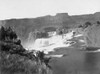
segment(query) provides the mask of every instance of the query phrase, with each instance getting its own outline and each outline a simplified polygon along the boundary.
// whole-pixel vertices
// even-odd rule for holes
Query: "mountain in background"
[[[97,12],[93,14],[79,15],[69,16],[68,13],[59,13],[54,16],[49,15],[41,17],[33,18],[29,18],[17,19],[13,19],[1,20],[0,22],[0,26],[2,26],[9,27],[9,26],[13,28],[11,29],[14,29],[19,37],[22,41],[22,42],[26,41],[29,36],[29,33],[34,31],[37,30],[41,31],[42,30],[45,28],[51,27],[54,28],[58,28],[63,26],[68,27],[72,27],[72,28],[77,26],[78,25],[82,24],[88,21],[94,23],[96,21],[100,21],[100,12]]]

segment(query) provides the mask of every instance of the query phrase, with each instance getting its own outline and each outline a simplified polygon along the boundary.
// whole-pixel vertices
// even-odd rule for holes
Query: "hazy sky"
[[[64,13],[62,12],[67,13],[67,11],[69,15],[78,15],[83,14],[94,13],[98,11],[100,11],[100,0],[0,0],[0,19],[15,18],[31,17],[35,17],[47,15],[49,14],[54,15],[57,13]]]

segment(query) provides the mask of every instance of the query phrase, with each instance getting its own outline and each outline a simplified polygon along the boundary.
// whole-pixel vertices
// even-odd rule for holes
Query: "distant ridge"
[[[11,26],[17,33],[17,34],[22,40],[22,41],[26,40],[30,32],[32,32],[37,29],[38,30],[42,29],[40,28],[49,27],[58,27],[65,26],[74,27],[80,24],[82,24],[86,22],[87,21],[94,22],[99,20],[100,22],[100,12],[97,12],[93,14],[76,15],[71,16],[67,14],[69,13],[58,13],[54,16],[49,15],[35,18],[24,18],[16,19],[18,18],[14,19],[16,18],[11,19],[3,20],[0,21],[0,26],[2,26],[2,25],[7,27]]]

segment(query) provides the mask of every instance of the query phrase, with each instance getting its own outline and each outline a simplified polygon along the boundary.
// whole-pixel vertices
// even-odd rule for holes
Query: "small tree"
[[[78,28],[82,28],[84,26],[80,25],[79,24]]]
[[[0,40],[5,40],[6,32],[4,27],[2,26],[0,30]]]
[[[83,29],[87,28],[88,26],[92,26],[91,22],[87,22],[83,25]]]
[[[100,24],[100,21],[97,21],[97,24]]]

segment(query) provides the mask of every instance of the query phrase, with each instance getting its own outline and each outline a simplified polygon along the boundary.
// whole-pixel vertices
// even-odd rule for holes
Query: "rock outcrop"
[[[98,23],[99,21],[98,22],[92,25],[87,27],[86,29],[85,27],[84,34],[84,38],[87,46],[90,47],[100,47],[100,24]]]

